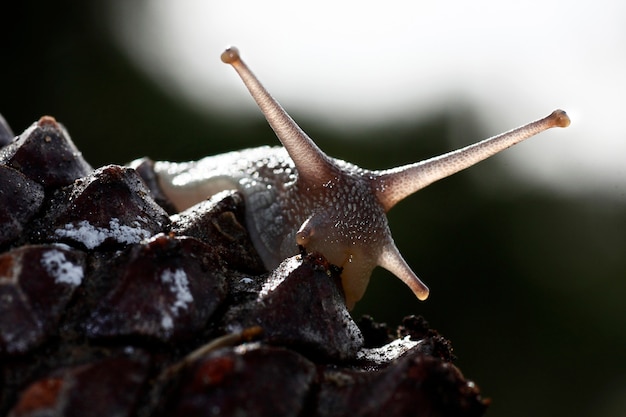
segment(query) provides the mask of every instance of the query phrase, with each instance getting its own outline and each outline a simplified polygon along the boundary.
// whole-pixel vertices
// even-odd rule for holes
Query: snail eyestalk
[[[571,122],[569,117],[566,113],[565,111],[558,109],[553,112],[549,117],[555,120],[555,122],[554,126],[564,128],[569,126]]]
[[[221,61],[227,64],[231,64],[231,65],[240,60],[239,50],[235,47],[228,47],[221,55]]]
[[[555,110],[550,115],[504,133],[454,151],[416,163],[379,172],[380,176],[376,179],[378,192],[377,197],[387,212],[401,200],[438,180],[442,179],[465,169],[539,133],[554,127],[567,127],[570,123],[570,119],[563,110]]]
[[[328,157],[298,125],[269,93],[241,58],[238,49],[234,47],[230,47],[222,53],[221,58],[223,62],[231,65],[236,71],[244,83],[266,119],[298,168],[299,180],[305,182],[312,177],[317,181],[323,174],[326,180],[332,179],[334,172],[334,166]]]

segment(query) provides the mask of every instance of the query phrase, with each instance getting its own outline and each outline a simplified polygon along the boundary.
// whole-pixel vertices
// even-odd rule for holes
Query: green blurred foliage
[[[375,319],[397,325],[404,315],[421,314],[454,344],[459,366],[493,401],[487,416],[613,416],[626,414],[626,259],[626,208],[623,201],[601,194],[570,197],[509,179],[497,158],[429,187],[398,205],[390,214],[390,223],[398,248],[431,289],[431,299],[419,303],[404,285],[385,271],[377,270],[367,293],[353,314],[372,314]],[[53,115],[67,127],[73,139],[92,166],[126,162],[140,156],[171,160],[191,159],[228,150],[278,142],[261,117],[252,120],[215,118],[197,111],[178,98],[168,96],[129,62],[108,37],[99,2],[28,2],[13,2],[13,12],[3,14],[1,27],[2,55],[0,62],[0,112],[18,134],[43,114]],[[369,168],[384,168],[423,159],[449,150],[445,140],[458,113],[468,109],[455,109],[418,125],[394,123],[343,137],[320,122],[293,115],[329,154]],[[488,177],[510,180],[510,192],[482,185],[478,179]],[[469,123],[467,143],[495,132],[481,132]]]

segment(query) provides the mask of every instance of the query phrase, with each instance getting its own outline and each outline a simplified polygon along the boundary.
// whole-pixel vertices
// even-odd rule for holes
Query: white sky
[[[343,128],[362,128],[378,121],[418,119],[459,102],[471,103],[489,131],[496,134],[550,113],[555,108],[564,108],[573,120],[568,129],[549,132],[501,156],[523,176],[571,193],[602,190],[617,197],[626,198],[626,129],[622,123],[626,90],[626,3],[615,0],[585,2],[534,0],[513,3],[492,0],[423,2],[419,1],[318,1],[311,3],[272,0],[256,1],[147,0],[131,2],[119,0],[112,2],[110,20],[117,39],[136,63],[171,92],[179,93],[208,111],[259,112],[233,70],[219,61],[219,55],[226,46],[238,45],[244,59],[274,96],[293,114],[307,114]],[[479,139],[466,137],[463,144]]]

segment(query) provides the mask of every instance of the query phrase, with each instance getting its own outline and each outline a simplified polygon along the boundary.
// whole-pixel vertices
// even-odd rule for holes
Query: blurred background
[[[2,42],[0,110],[17,135],[43,114],[53,115],[67,127],[75,143],[92,165],[121,164],[142,156],[167,160],[187,160],[235,149],[278,143],[233,70],[218,60],[223,48],[233,43],[270,91],[327,153],[367,168],[381,169],[421,160],[496,134],[563,108],[573,118],[571,127],[547,132],[449,179],[442,180],[399,204],[388,216],[396,243],[411,266],[431,288],[431,298],[420,303],[402,283],[384,270],[376,270],[367,294],[354,311],[356,317],[366,313],[395,327],[405,315],[420,314],[453,343],[459,368],[493,401],[487,416],[626,416],[626,167],[626,129],[622,121],[626,91],[626,2],[599,0],[590,4],[530,0],[516,5],[488,0],[429,2],[318,1],[309,5],[275,0],[216,2],[160,0],[59,2],[16,1],[12,11],[4,11],[0,31]]]

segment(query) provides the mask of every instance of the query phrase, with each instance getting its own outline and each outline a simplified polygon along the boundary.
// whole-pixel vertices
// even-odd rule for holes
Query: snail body
[[[561,109],[544,118],[505,133],[452,152],[420,162],[382,171],[367,170],[344,161],[327,156],[298,126],[264,88],[241,59],[236,48],[229,48],[222,55],[222,60],[234,67],[246,85],[284,147],[260,147],[213,156],[190,162],[156,162],[154,168],[162,190],[180,211],[220,191],[234,189],[241,191],[246,201],[246,222],[254,245],[268,269],[273,269],[283,260],[298,253],[298,246],[323,254],[329,262],[342,268],[341,278],[348,308],[352,308],[365,292],[372,271],[377,265],[387,269],[407,284],[419,299],[425,300],[430,292],[403,259],[392,238],[385,214],[398,202],[429,184],[464,169],[538,133],[552,127],[566,127],[570,120]]]
[[[299,182],[296,167],[285,148],[264,146],[202,158],[197,161],[178,163],[155,161],[154,169],[159,177],[161,188],[178,210],[183,210],[223,190],[237,189],[243,193],[246,203],[246,225],[254,245],[268,269],[272,269],[285,259],[297,253],[297,243],[311,251],[319,251],[334,265],[342,266],[342,283],[350,306],[348,294],[361,298],[367,285],[360,280],[368,280],[379,254],[366,250],[379,246],[377,239],[381,236],[391,236],[384,210],[377,202],[364,177],[374,173],[337,159],[329,159],[343,168],[345,172],[321,184]],[[326,232],[319,239],[307,235],[316,234],[318,229]],[[351,289],[355,283],[359,289]],[[353,175],[344,174],[350,171]]]

